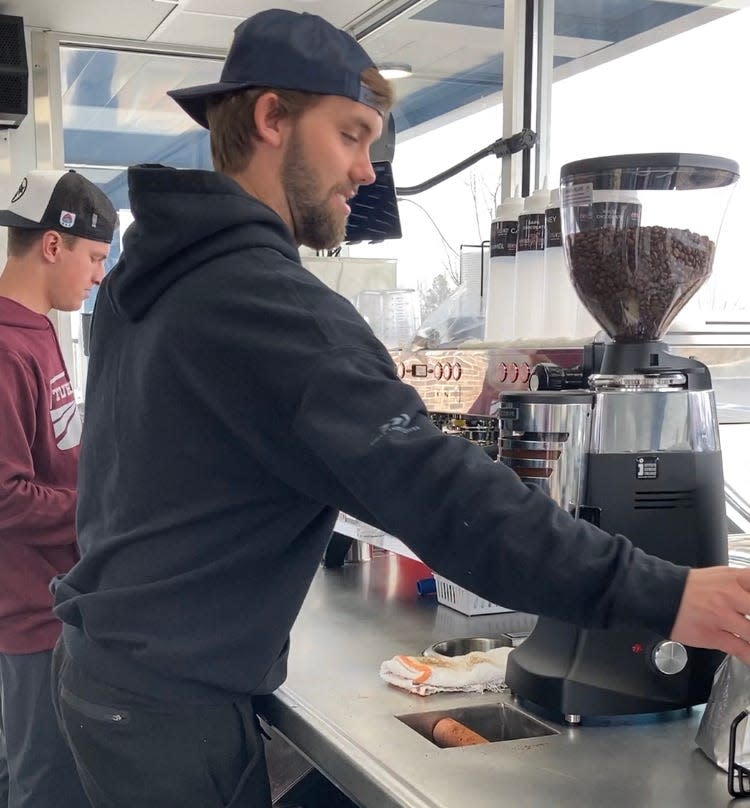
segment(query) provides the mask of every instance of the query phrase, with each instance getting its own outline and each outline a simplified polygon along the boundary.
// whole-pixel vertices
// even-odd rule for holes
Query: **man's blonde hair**
[[[299,118],[304,112],[317,104],[323,96],[318,94],[271,88],[251,88],[220,96],[208,103],[207,112],[210,134],[211,153],[215,169],[226,174],[236,174],[245,169],[254,152],[258,135],[254,117],[255,106],[259,97],[268,92],[274,92],[280,99],[281,113],[293,121]],[[372,92],[383,109],[391,109],[395,99],[392,84],[380,75],[376,68],[372,67],[362,72],[362,82]]]

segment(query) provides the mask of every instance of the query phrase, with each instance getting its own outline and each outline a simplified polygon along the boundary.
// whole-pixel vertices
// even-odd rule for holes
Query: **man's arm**
[[[31,545],[67,545],[75,542],[75,525],[76,491],[72,488],[37,485],[34,480],[36,475],[31,448],[37,429],[36,409],[39,393],[36,380],[30,370],[17,355],[11,352],[0,352],[0,472],[0,541]]]
[[[721,649],[750,663],[750,620],[750,571],[725,567],[691,570],[645,554],[621,536],[610,536],[582,520],[576,520],[535,489],[524,486],[511,470],[501,464],[491,464],[475,446],[437,434],[407,386],[374,378],[370,364],[363,368],[353,352],[337,358],[336,373],[348,377],[346,398],[323,373],[316,374],[299,411],[306,416],[298,437],[313,447],[339,481],[394,534],[405,540],[426,563],[461,585],[494,602],[595,628],[639,625],[691,645]],[[403,416],[390,422],[379,413],[384,405]],[[380,430],[371,425],[383,422]]]

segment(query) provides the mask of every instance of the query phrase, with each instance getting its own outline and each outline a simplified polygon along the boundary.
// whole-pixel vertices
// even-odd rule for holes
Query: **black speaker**
[[[0,130],[18,128],[28,112],[28,70],[23,21],[22,17],[5,15],[0,15]]]

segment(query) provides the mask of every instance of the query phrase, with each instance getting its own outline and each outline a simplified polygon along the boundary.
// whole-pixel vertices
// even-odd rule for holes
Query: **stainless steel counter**
[[[320,569],[293,632],[288,680],[262,707],[268,721],[362,808],[505,808],[581,807],[632,808],[644,806],[699,808],[730,805],[725,774],[711,764],[693,744],[702,709],[649,719],[626,719],[573,729],[545,719],[556,735],[442,750],[395,717],[399,715],[505,702],[518,706],[511,695],[445,694],[420,698],[384,684],[377,674],[382,661],[398,653],[417,653],[434,641],[463,636],[487,636],[530,628],[534,618],[514,613],[466,617],[445,606],[416,597],[415,581],[425,575],[425,568],[418,562],[390,554],[338,569]]]

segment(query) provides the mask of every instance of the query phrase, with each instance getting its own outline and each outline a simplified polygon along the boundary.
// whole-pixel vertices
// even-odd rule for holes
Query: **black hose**
[[[493,154],[498,158],[531,148],[537,142],[536,133],[529,129],[524,129],[508,138],[501,138],[466,158],[459,163],[435,176],[417,185],[408,187],[399,187],[395,189],[397,196],[409,196],[424,192],[445,180],[459,173],[485,157]]]

